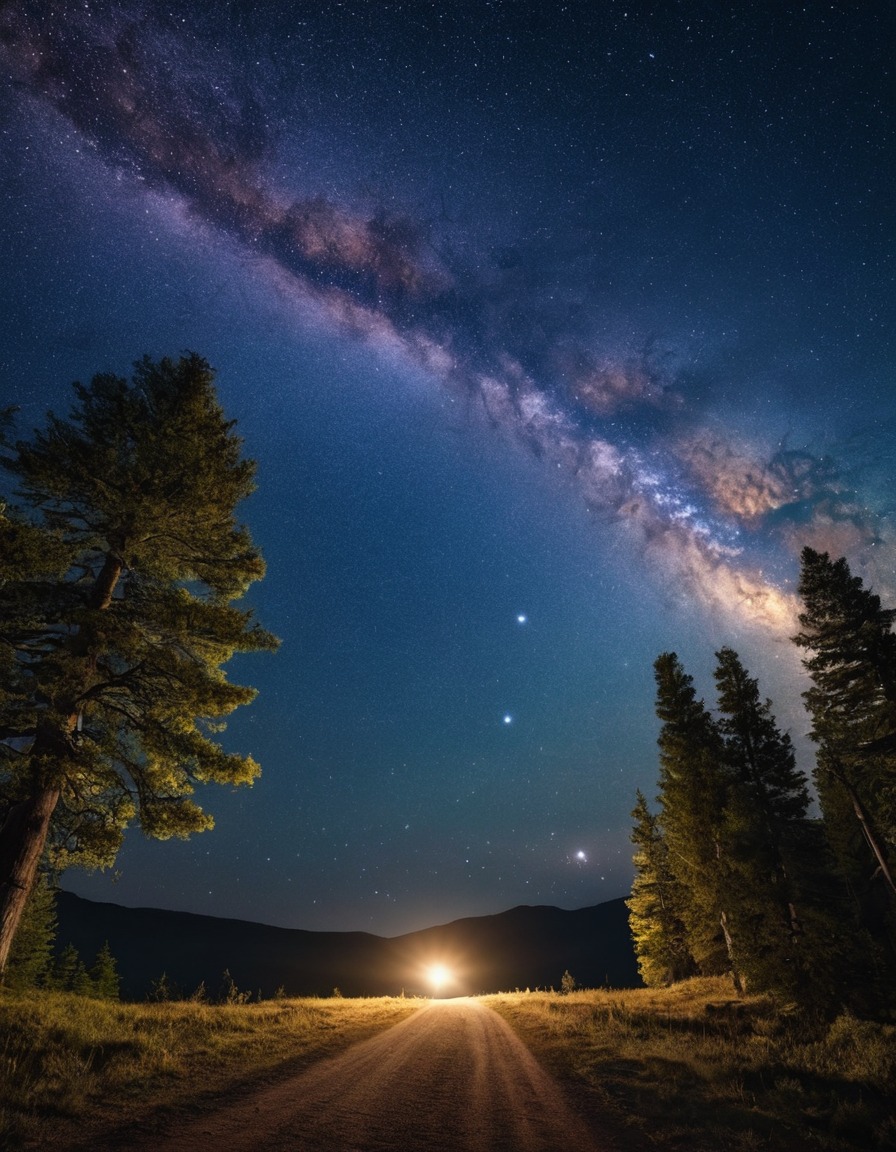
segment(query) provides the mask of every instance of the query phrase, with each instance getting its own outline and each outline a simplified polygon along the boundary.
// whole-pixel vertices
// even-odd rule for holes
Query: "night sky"
[[[258,490],[242,511],[269,567],[249,598],[282,650],[232,662],[231,677],[260,688],[257,702],[233,716],[224,740],[263,765],[254,788],[203,793],[217,828],[188,842],[151,843],[132,830],[112,874],[67,873],[64,886],[91,898],[225,915],[308,929],[363,929],[387,935],[529,902],[578,908],[627,894],[632,878],[629,816],[637,787],[653,797],[657,770],[652,660],[673,648],[710,699],[714,650],[731,643],[760,682],[810,770],[799,654],[792,644],[799,551],[805,543],[841,555],[892,604],[896,597],[892,4],[449,0],[189,3],[9,1],[0,4],[1,401],[18,403],[20,435],[69,405],[70,383],[104,370],[127,374],[134,359],[196,350],[215,366],[220,398],[258,464]]]

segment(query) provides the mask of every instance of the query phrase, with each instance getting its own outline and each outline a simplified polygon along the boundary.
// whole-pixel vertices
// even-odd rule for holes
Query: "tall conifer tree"
[[[626,902],[641,977],[647,986],[664,986],[696,974],[696,966],[688,946],[684,917],[686,893],[670,866],[668,848],[661,830],[658,817],[652,814],[642,793],[638,790],[636,806],[632,813],[634,821],[631,839],[636,847],[634,858],[635,874],[631,896]]]
[[[724,833],[731,866],[733,907],[732,928],[748,985],[755,990],[779,990],[808,1003],[827,1004],[835,995],[845,943],[835,918],[840,890],[827,864],[828,855],[817,825],[807,819],[809,799],[806,776],[797,768],[790,738],[778,729],[768,700],[761,699],[757,681],[748,675],[736,652],[726,646],[717,653],[716,679],[718,694],[719,726],[725,740],[725,752],[734,777],[727,802]]]
[[[97,955],[89,973],[93,986],[93,995],[99,999],[116,1000],[120,999],[120,978],[115,959],[111,952],[108,941],[105,941]]]
[[[692,678],[685,673],[675,653],[662,653],[654,663],[657,687],[656,712],[662,723],[659,739],[660,755],[659,797],[661,805],[661,826],[668,847],[670,866],[688,894],[683,912],[690,951],[703,975],[731,971],[736,986],[740,987],[739,966],[730,926],[730,863],[724,840],[724,812],[733,776],[726,762],[723,740],[714,721],[695,692]]]
[[[21,540],[21,564],[0,573],[0,790],[7,810],[0,835],[0,972],[3,967],[48,836],[59,867],[77,859],[107,865],[114,858],[125,826],[135,816],[146,834],[163,839],[209,828],[213,822],[190,797],[197,782],[250,783],[260,770],[252,757],[225,752],[213,738],[225,716],[254,697],[254,689],[229,684],[221,668],[235,652],[274,648],[274,639],[233,603],[265,569],[247,530],[235,520],[235,508],[253,489],[254,463],[241,458],[241,444],[215,397],[212,370],[192,353],[177,360],[139,361],[131,380],[99,374],[87,386],[75,384],[76,403],[68,420],[49,415],[46,429],[7,450],[3,463],[16,482],[22,509],[17,522],[9,514],[1,531]]]
[[[803,661],[814,684],[804,695],[813,722],[812,737],[819,746],[816,782],[831,840],[842,866],[866,904],[877,878],[890,891],[891,904],[896,894],[893,860],[896,855],[896,635],[892,632],[896,609],[884,609],[878,596],[864,588],[861,578],[853,576],[844,557],[832,562],[828,554],[803,549],[799,590],[804,606],[795,643],[811,652]]]

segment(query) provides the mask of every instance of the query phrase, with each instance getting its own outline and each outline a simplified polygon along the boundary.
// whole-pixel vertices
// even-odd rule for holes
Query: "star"
[[[511,725],[513,718],[510,714],[505,714],[503,718],[503,723],[506,725]]]
[[[519,613],[516,618],[518,624],[523,625],[527,623],[528,619],[527,614]]]

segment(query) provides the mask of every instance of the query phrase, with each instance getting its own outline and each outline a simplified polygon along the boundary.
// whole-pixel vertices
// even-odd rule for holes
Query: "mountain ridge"
[[[244,920],[91,901],[64,890],[57,893],[58,945],[73,944],[87,964],[107,940],[122,977],[122,995],[127,999],[144,999],[163,972],[169,983],[188,995],[202,983],[214,997],[226,968],[239,988],[268,997],[282,988],[287,995],[330,995],[336,987],[346,996],[432,994],[425,970],[432,963],[444,963],[454,975],[441,990],[442,995],[461,995],[528,987],[558,987],[567,969],[581,986],[639,987],[640,982],[623,898],[570,912],[550,905],[521,905],[492,915],[463,918],[389,938],[362,931],[332,932],[277,927]]]

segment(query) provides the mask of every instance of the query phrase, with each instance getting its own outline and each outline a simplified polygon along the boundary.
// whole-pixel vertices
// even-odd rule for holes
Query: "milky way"
[[[768,580],[762,573],[762,556],[778,569],[805,544],[848,553],[867,568],[874,547],[887,546],[887,564],[868,569],[880,580],[890,565],[890,533],[853,492],[837,460],[817,458],[809,449],[746,441],[704,425],[678,384],[678,366],[642,350],[627,355],[547,322],[536,301],[514,292],[515,277],[475,277],[438,254],[432,226],[384,207],[371,216],[319,195],[297,199],[265,177],[265,161],[275,146],[263,91],[248,91],[233,60],[195,41],[172,19],[160,24],[146,8],[115,8],[102,17],[88,6],[10,4],[4,12],[3,39],[14,73],[29,92],[48,102],[97,148],[105,163],[122,165],[142,183],[178,197],[181,211],[229,234],[287,275],[297,296],[313,298],[333,319],[374,341],[395,338],[445,386],[475,395],[487,418],[511,430],[537,452],[576,477],[586,503],[599,516],[620,519],[654,565],[700,600],[781,630],[793,625],[794,602],[783,581]],[[519,314],[507,320],[510,301],[516,300]]]
[[[346,394],[346,439],[361,445],[347,465],[319,452],[322,475],[289,473],[268,552],[271,588],[301,552],[279,556],[280,542],[320,526],[318,606],[300,588],[274,592],[289,673],[261,672],[257,722],[264,779],[298,799],[254,814],[248,850],[222,831],[232,856],[267,858],[266,827],[306,893],[302,923],[355,927],[360,889],[405,891],[407,912],[386,922],[408,928],[432,918],[422,875],[435,823],[443,824],[430,872],[490,875],[474,898],[441,896],[450,910],[494,910],[523,893],[570,904],[622,893],[630,875],[626,825],[635,784],[650,791],[649,659],[643,654],[680,619],[696,652],[747,628],[755,654],[797,668],[787,637],[795,630],[797,558],[804,544],[842,555],[886,597],[896,598],[893,516],[892,251],[885,177],[894,146],[885,57],[887,5],[759,13],[684,3],[657,14],[641,4],[566,3],[555,11],[518,3],[256,4],[64,3],[0,2],[10,301],[34,281],[46,312],[31,338],[9,329],[44,379],[69,376],[61,348],[99,355],[94,369],[122,370],[91,333],[107,331],[102,290],[133,292],[160,231],[177,238],[179,271],[150,284],[126,316],[139,355],[158,330],[217,332],[256,307],[209,304],[193,325],[194,301],[212,293],[211,267],[244,302],[257,287],[271,316],[286,316],[299,344],[312,332],[351,348],[382,377],[382,397]],[[469,454],[493,452],[498,476],[507,445],[587,515],[583,551],[565,565],[538,536],[496,544],[489,589],[474,587],[471,575],[503,529],[454,466],[451,445],[423,476],[424,451],[409,444],[408,474],[362,506],[383,525],[351,522],[353,469],[375,486],[374,441],[408,425],[383,414],[403,396],[393,366],[438,397]],[[314,389],[270,389],[261,368],[247,377],[257,435],[286,475]],[[109,269],[67,274],[31,255],[43,226],[72,231],[85,251],[122,229]],[[452,486],[458,489],[457,538],[428,542],[427,501],[437,522]],[[403,597],[362,574],[414,550],[419,570],[394,569]],[[579,610],[604,595],[591,627],[614,638],[605,651],[580,640]],[[10,356],[2,367],[14,400],[44,407]],[[564,730],[578,683],[594,676],[589,716]],[[630,652],[615,634],[636,636],[639,700],[623,700]],[[186,879],[163,898],[198,910],[205,883]],[[607,849],[602,855],[577,819],[591,804]],[[304,486],[306,517],[283,524],[292,486]],[[540,613],[531,611],[549,577],[515,580],[534,557],[551,579]],[[267,918],[295,922],[284,895],[272,896]],[[550,604],[567,649],[554,651],[544,621]],[[428,731],[457,717],[449,746],[431,744]],[[481,495],[514,516],[514,491]],[[438,618],[441,594],[470,621]],[[788,718],[800,725],[798,691],[789,684]],[[530,889],[521,889],[533,859],[547,861]],[[315,921],[326,888],[340,909]],[[227,367],[232,380],[253,358],[249,350]],[[615,888],[581,887],[605,872]],[[535,534],[538,495],[526,489]],[[594,762],[592,796],[578,797]],[[281,784],[294,760],[299,784]],[[374,618],[396,596],[395,615]],[[194,854],[177,868],[201,870]],[[444,715],[427,709],[444,694]]]

